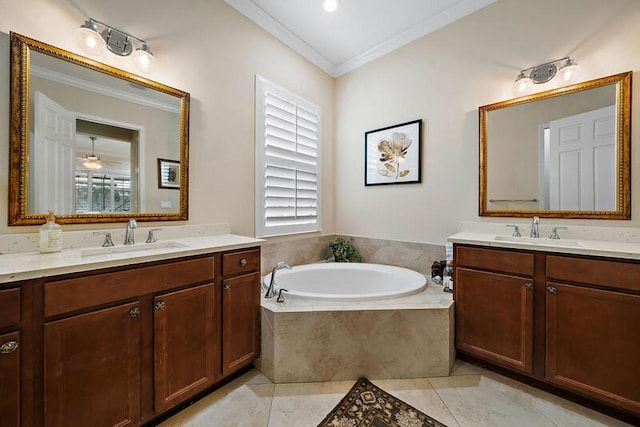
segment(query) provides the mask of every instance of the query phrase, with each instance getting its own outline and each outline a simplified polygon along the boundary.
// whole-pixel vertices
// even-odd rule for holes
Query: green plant
[[[336,262],[362,262],[363,259],[351,242],[347,241],[341,237],[337,237],[329,243],[329,246],[333,252]]]

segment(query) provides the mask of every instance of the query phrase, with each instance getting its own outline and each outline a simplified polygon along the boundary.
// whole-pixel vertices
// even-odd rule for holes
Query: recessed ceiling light
[[[338,5],[338,0],[323,0],[322,4],[325,11],[329,12],[333,12],[337,9]]]

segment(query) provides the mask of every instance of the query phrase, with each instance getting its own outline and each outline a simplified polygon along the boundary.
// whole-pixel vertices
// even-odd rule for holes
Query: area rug
[[[440,427],[446,427],[445,425],[423,413],[406,403],[396,398],[374,385],[365,378],[360,378],[343,399],[325,418],[317,427],[425,427],[429,426]]]

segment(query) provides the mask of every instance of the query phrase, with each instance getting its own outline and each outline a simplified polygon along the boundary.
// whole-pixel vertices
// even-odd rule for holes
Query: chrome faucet
[[[539,217],[535,216],[534,216],[532,220],[532,225],[530,235],[531,238],[539,238]]]
[[[558,233],[558,230],[562,229],[566,229],[569,227],[553,227],[552,230],[551,235],[550,233],[549,239],[560,239],[560,237]]]
[[[104,235],[105,237],[102,247],[110,247],[114,246],[114,244],[112,240],[111,232],[101,231],[96,231],[98,232],[93,232],[93,235]]]
[[[267,298],[272,298],[276,296],[275,285],[275,279],[276,271],[282,268],[292,269],[292,268],[287,262],[281,261],[276,264],[272,270],[271,274],[270,283],[264,297]]]
[[[134,219],[129,219],[127,225],[125,234],[125,238],[124,245],[131,245],[135,244],[134,231],[135,228],[137,228],[137,221]]]

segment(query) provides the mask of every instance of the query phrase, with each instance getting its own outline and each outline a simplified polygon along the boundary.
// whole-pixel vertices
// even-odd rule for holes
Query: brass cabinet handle
[[[155,304],[155,308],[156,310],[160,310],[165,306],[165,302],[163,301],[157,301]]]
[[[227,291],[231,289],[231,286],[228,282],[224,284],[224,290]]]
[[[524,288],[529,291],[533,290],[534,287],[533,284],[534,283],[528,282],[524,284]]]
[[[241,258],[239,262],[240,265],[242,266],[246,266],[248,262],[246,258]]]
[[[551,286],[547,286],[547,288],[546,288],[549,294],[556,294],[557,292],[557,288]]]
[[[18,347],[18,342],[11,340],[13,341],[7,341],[3,343],[0,346],[0,354],[7,354],[11,353],[17,349]]]
[[[137,318],[141,311],[140,308],[136,307],[134,308],[132,308],[129,312],[130,317],[135,318]]]

